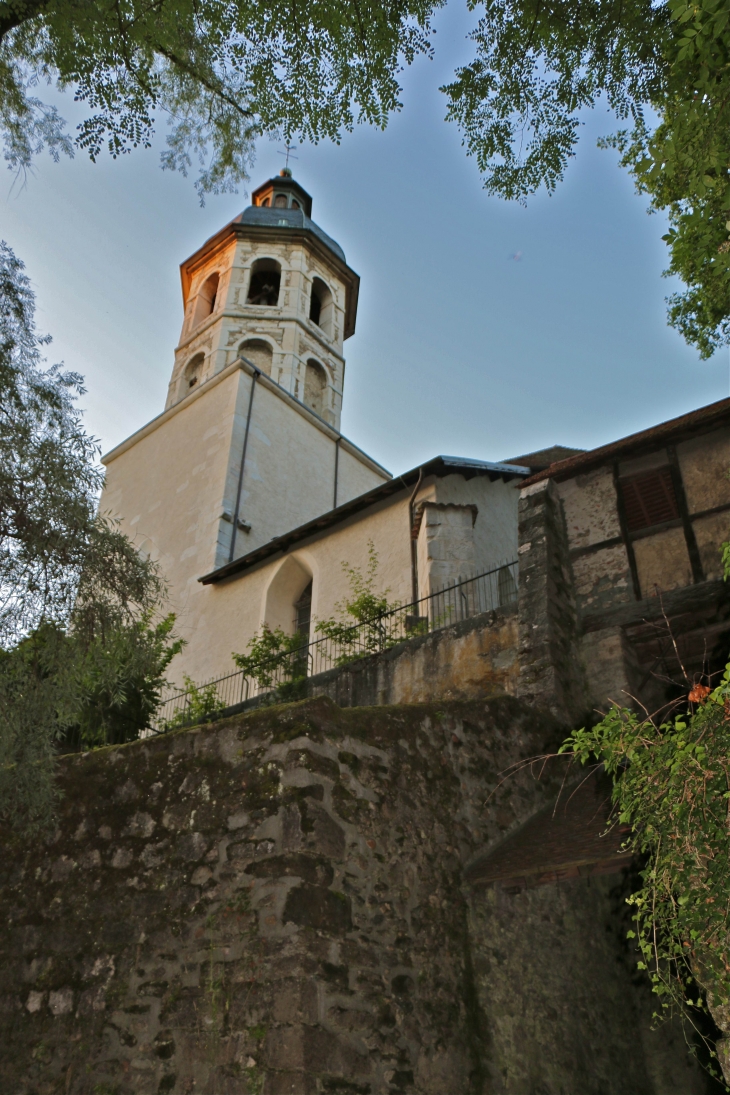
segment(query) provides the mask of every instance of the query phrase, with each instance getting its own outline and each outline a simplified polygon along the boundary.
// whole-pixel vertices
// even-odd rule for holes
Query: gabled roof
[[[529,469],[519,466],[448,456],[438,456],[420,466],[393,478],[365,493],[278,537],[198,579],[203,584],[214,584],[250,569],[271,557],[284,552],[299,542],[322,533],[363,510],[416,484],[421,474],[424,479],[432,475],[441,477],[458,472],[467,479],[480,475],[486,475],[492,480],[501,479],[505,481],[529,475]]]
[[[572,448],[556,444],[547,448],[528,453],[515,458],[511,458],[506,462],[531,468],[536,473],[555,463],[583,453],[585,449]]]
[[[617,459],[649,452],[666,444],[673,443],[730,423],[730,398],[726,398],[643,431],[628,436],[612,443],[590,450],[560,461],[531,476],[523,485],[527,486],[549,478],[561,481]]]

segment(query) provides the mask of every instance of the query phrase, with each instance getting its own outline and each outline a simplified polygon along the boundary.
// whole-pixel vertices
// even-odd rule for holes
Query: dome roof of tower
[[[308,231],[312,233],[342,261],[346,262],[345,254],[340,245],[324,232],[302,209],[265,207],[252,205],[245,209],[238,222],[243,224],[286,229],[290,228]]]

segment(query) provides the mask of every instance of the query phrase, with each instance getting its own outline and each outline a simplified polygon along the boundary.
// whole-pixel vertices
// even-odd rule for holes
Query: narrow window
[[[324,413],[325,398],[327,389],[327,378],[324,368],[311,358],[307,363],[305,372],[304,403],[320,416]]]
[[[312,589],[313,585],[311,579],[294,606],[295,611],[294,626],[295,633],[301,636],[304,644],[309,642],[311,619]]]
[[[292,199],[291,206],[292,209],[297,209],[297,210],[301,208],[300,204],[296,199]]]
[[[273,259],[259,259],[253,264],[247,300],[249,304],[258,305],[276,306],[278,302],[281,277],[281,266]]]
[[[270,199],[271,198],[267,197],[261,201],[260,204],[261,207],[269,207],[270,205]]]
[[[670,468],[666,467],[624,478],[619,481],[624,507],[628,531],[637,531],[678,518],[679,514]]]
[[[202,376],[205,358],[203,353],[197,353],[186,365],[183,371],[180,383],[179,394],[179,399],[185,398],[190,392],[194,388],[200,383]]]
[[[315,324],[319,325],[321,313],[321,298],[315,287],[313,286],[311,296],[309,317]]]

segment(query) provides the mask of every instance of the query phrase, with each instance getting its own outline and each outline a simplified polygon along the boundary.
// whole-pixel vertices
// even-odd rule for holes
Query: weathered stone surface
[[[519,505],[520,574],[519,593],[519,679],[516,694],[530,702],[545,706],[557,717],[567,723],[581,718],[589,708],[588,691],[580,655],[580,628],[563,506],[555,484],[549,479],[525,488],[521,493]]]
[[[419,1093],[423,1095],[532,1095],[540,1089],[554,1095],[695,1095],[696,1085],[628,1087],[665,1059],[695,1083],[682,1048],[653,1050],[642,1032],[648,1027],[614,936],[600,935],[612,912],[605,892],[595,888],[591,902],[560,886],[553,900],[509,898],[466,893],[461,870],[552,798],[563,776],[556,767],[537,781],[528,766],[505,783],[502,774],[509,765],[555,748],[554,723],[508,696],[480,703],[342,710],[324,697],[60,761],[62,797],[57,830],[45,844],[5,838],[0,859],[0,1091],[12,1095],[308,1095]],[[589,935],[570,957],[571,923]],[[603,1002],[594,1001],[593,977],[601,974]],[[97,853],[82,872],[78,850]],[[605,1062],[595,1080],[589,1066],[594,1057]]]

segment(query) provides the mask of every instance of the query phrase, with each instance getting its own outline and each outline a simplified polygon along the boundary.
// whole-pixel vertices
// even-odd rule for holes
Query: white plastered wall
[[[337,436],[330,431],[319,427],[308,414],[295,407],[261,378],[255,388],[240,505],[240,515],[251,527],[250,533],[237,532],[235,557],[239,557],[333,508]],[[338,483],[337,495],[338,505],[388,480],[388,475],[342,440],[337,461]],[[248,409],[251,378],[244,372],[233,443],[234,455],[227,495],[231,511],[234,506]],[[228,560],[220,557],[219,566]]]
[[[292,547],[287,553],[222,582],[204,587],[207,598],[199,629],[184,653],[185,671],[197,681],[224,674],[232,668],[231,651],[242,652],[263,623],[292,632],[294,620],[294,604],[309,580],[313,581],[312,601],[313,635],[316,621],[338,616],[337,604],[350,594],[350,583],[343,564],[365,571],[368,561],[368,545],[372,542],[378,557],[376,592],[388,591],[388,600],[409,603],[411,598],[410,488],[370,506],[341,523]],[[471,522],[472,512],[468,507],[476,504],[479,510],[475,531],[480,517],[483,523],[479,544],[474,538],[476,569],[483,570],[516,558],[517,521],[516,490],[508,493],[513,484],[478,475],[468,480],[457,474],[441,479],[426,480],[415,499],[416,505],[439,493],[461,498],[457,512],[466,512]],[[495,530],[493,543],[489,543],[489,529]],[[182,673],[180,661],[175,672]]]
[[[245,595],[228,600],[215,595],[217,587],[202,586],[197,579],[227,562],[233,525],[222,517],[224,510],[233,515],[252,379],[247,371],[236,364],[210,380],[105,457],[106,481],[99,508],[122,521],[120,528],[159,563],[169,587],[169,607],[178,617],[177,631],[189,644],[175,663],[173,677],[181,681],[184,671],[198,681],[229,669],[231,649],[241,649],[239,638],[247,641],[262,623],[263,577],[258,573],[245,580]],[[256,384],[239,516],[251,523],[251,533],[237,532],[236,558],[333,508],[336,434],[263,378]],[[338,501],[342,503],[387,480],[387,473],[343,439],[340,444]]]
[[[486,475],[475,475],[468,479],[455,469],[454,473],[440,478],[426,479],[418,497],[418,501],[428,499],[441,504],[451,503],[462,506],[475,504],[478,510],[473,529],[474,543],[474,563],[477,572],[482,572],[516,560],[518,544],[517,519],[520,478],[514,478],[505,482],[501,477],[493,481]]]
[[[231,652],[244,652],[249,641],[265,622],[273,628],[278,626],[290,634],[293,630],[295,602],[311,578],[313,582],[312,611],[312,635],[317,621],[338,616],[336,605],[349,595],[351,585],[342,563],[365,570],[368,563],[368,545],[371,540],[378,555],[377,592],[388,590],[389,601],[409,602],[411,587],[411,567],[408,508],[408,492],[404,490],[394,497],[375,504],[349,519],[253,570],[219,583],[200,587],[206,596],[198,627],[183,655],[172,668],[177,680],[185,672],[199,681],[223,674],[232,669]]]

